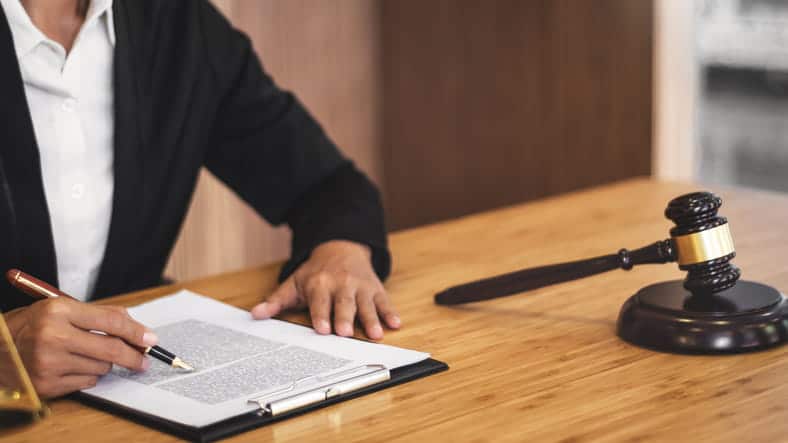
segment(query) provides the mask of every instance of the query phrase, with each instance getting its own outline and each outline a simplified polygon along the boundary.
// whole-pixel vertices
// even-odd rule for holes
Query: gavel
[[[626,300],[619,313],[616,331],[621,338],[636,345],[663,351],[681,353],[733,353],[753,351],[779,345],[788,341],[788,301],[778,290],[767,285],[750,281],[740,281],[741,271],[730,262],[736,255],[728,221],[717,213],[723,201],[710,192],[695,192],[678,197],[670,201],[663,214],[676,225],[670,229],[670,238],[632,251],[621,249],[617,253],[588,259],[527,269],[464,284],[446,289],[435,296],[436,304],[453,305],[503,297],[616,269],[630,270],[637,265],[677,262],[679,269],[687,272],[685,280],[660,282],[644,287]]]
[[[512,295],[554,284],[578,279],[617,269],[630,270],[637,265],[677,262],[680,269],[688,272],[682,286],[695,295],[700,296],[721,292],[735,285],[741,274],[740,269],[729,262],[735,257],[734,245],[727,219],[717,214],[722,202],[719,197],[709,192],[695,192],[678,197],[670,201],[665,211],[665,216],[676,224],[670,231],[670,238],[635,250],[621,249],[616,253],[582,260],[526,269],[448,288],[435,296],[436,303],[442,305],[452,305],[480,301]]]

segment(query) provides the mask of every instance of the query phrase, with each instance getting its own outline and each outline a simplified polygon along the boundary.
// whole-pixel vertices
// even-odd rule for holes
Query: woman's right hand
[[[63,298],[38,301],[29,306],[17,309],[4,314],[7,324],[24,364],[39,395],[45,398],[57,397],[71,392],[95,386],[99,377],[109,372],[114,364],[136,371],[144,371],[150,364],[148,358],[129,344],[144,347],[155,346],[158,340],[155,334],[130,317],[125,308],[113,306],[98,306]],[[103,331],[106,336],[89,331]]]

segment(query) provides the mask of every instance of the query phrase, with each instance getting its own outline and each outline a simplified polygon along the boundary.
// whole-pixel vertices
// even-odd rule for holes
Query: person
[[[293,94],[278,88],[261,66],[247,37],[233,28],[207,0],[0,0],[0,198],[0,228],[6,233],[0,247],[0,269],[19,268],[85,301],[157,285],[189,204],[200,168],[205,166],[272,224],[288,224],[293,231],[292,254],[280,273],[281,286],[250,311],[255,319],[266,319],[290,308],[308,308],[316,332],[352,335],[357,318],[370,338],[381,339],[384,327],[399,328],[401,321],[381,283],[391,270],[379,193],[371,182],[341,153]],[[132,319],[123,308],[60,300],[30,301],[7,284],[0,289],[0,306],[36,388],[46,398],[93,386],[114,364],[133,370],[145,370],[150,361],[130,345],[149,346],[158,342],[154,333]],[[91,330],[105,331],[109,336],[94,335]]]

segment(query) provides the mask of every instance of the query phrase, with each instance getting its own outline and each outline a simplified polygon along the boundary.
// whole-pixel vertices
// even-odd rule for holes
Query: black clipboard
[[[301,408],[275,416],[263,415],[258,411],[250,412],[202,427],[197,427],[185,425],[143,412],[80,392],[72,394],[72,398],[87,405],[119,416],[160,431],[169,433],[183,439],[198,442],[212,442],[264,426],[334,404],[444,371],[449,369],[448,364],[430,358],[417,363],[391,370],[390,379],[385,381],[344,394]]]

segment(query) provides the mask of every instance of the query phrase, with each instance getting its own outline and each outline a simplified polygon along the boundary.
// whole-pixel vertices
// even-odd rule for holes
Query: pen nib
[[[194,371],[194,368],[179,358],[177,357],[173,360],[172,365],[172,367],[177,368],[183,369],[189,371]]]

